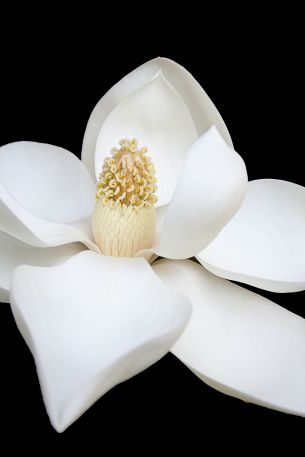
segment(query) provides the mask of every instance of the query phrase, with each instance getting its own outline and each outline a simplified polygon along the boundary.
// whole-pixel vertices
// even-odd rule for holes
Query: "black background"
[[[1,65],[0,144],[21,140],[33,140],[62,146],[79,156],[86,123],[94,106],[107,90],[121,78],[144,62],[159,55],[171,58],[186,67],[202,85],[221,113],[231,134],[236,149],[245,160],[250,178],[282,178],[305,186],[303,133],[302,52],[296,12],[291,15],[284,11],[281,17],[274,10],[270,16],[261,13],[251,26],[247,21],[253,12],[245,12],[237,28],[226,18],[223,24],[214,15],[207,30],[208,17],[193,25],[187,17],[178,24],[173,17],[165,20],[159,9],[159,14],[149,25],[145,19],[137,21],[131,16],[104,16],[92,24],[87,18],[74,24],[73,31],[65,27],[75,20],[71,17],[62,21],[57,17],[47,26],[47,16],[31,25],[19,18],[19,22],[10,19],[8,32],[3,33]],[[45,444],[68,445],[71,449],[82,442],[87,446],[97,442],[97,452],[105,454],[106,446],[111,444],[113,454],[120,449],[127,451],[139,449],[144,455],[155,446],[162,452],[166,444],[172,448],[178,444],[197,445],[200,452],[205,452],[210,443],[216,453],[224,443],[227,449],[236,448],[246,440],[245,452],[257,444],[263,450],[268,442],[273,450],[276,444],[293,443],[304,434],[304,419],[244,403],[215,391],[201,382],[171,354],[144,372],[110,391],[76,422],[62,434],[57,434],[51,427],[43,405],[33,359],[15,326],[8,304],[0,307],[1,386],[2,400],[0,412],[3,422],[1,429],[2,437],[9,437],[12,446],[20,440],[26,448],[42,438]],[[260,294],[305,317],[304,293],[280,295],[259,291]],[[97,12],[91,11],[91,20]],[[140,438],[146,442],[140,446]]]

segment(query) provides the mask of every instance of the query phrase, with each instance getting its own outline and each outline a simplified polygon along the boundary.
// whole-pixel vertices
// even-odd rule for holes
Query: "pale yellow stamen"
[[[157,187],[156,183],[155,170],[150,158],[146,155],[147,151],[146,146],[138,150],[137,140],[122,139],[119,143],[120,147],[111,149],[112,157],[107,157],[104,161],[97,185],[96,206],[92,219],[93,234],[97,244],[104,255],[125,256],[134,256],[139,250],[151,247],[155,226],[155,210],[154,205],[157,200],[155,193]]]

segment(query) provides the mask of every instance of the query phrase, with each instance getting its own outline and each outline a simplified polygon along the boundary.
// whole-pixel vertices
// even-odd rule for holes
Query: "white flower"
[[[57,431],[63,431],[108,390],[154,363],[170,350],[198,376],[208,384],[227,394],[274,409],[305,416],[305,321],[275,304],[222,278],[235,280],[276,292],[293,292],[305,289],[305,189],[299,185],[277,180],[258,180],[248,183],[243,159],[234,151],[228,131],[218,112],[201,87],[185,69],[168,59],[155,59],[138,68],[118,83],[100,100],[90,117],[84,137],[82,161],[66,150],[46,144],[20,142],[3,146],[0,150],[0,300],[10,301],[17,324],[35,359],[44,400],[51,422]],[[152,246],[137,252],[135,257],[102,256],[91,234],[91,219],[95,203],[95,183],[106,155],[119,138],[138,138],[141,145],[147,146],[156,170],[158,185],[157,221]],[[200,264],[188,259],[195,255]]]

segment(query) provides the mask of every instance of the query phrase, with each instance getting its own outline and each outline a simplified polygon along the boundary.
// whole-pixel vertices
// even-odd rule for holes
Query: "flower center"
[[[96,195],[97,203],[92,218],[92,226],[94,239],[104,255],[126,256],[130,257],[135,255],[137,251],[151,247],[155,225],[155,212],[154,205],[158,199],[154,194],[157,188],[155,174],[155,170],[150,158],[146,155],[147,151],[146,146],[138,150],[137,140],[122,139],[119,143],[120,147],[111,149],[112,157],[105,158],[102,171],[99,176]]]

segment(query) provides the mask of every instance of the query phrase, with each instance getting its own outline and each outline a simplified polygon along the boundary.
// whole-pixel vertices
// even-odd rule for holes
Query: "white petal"
[[[85,249],[84,245],[77,243],[69,244],[62,246],[50,248],[41,248],[30,246],[0,231],[0,302],[8,302],[11,277],[15,268],[18,266],[23,264],[39,266],[50,266],[59,264]]]
[[[83,242],[88,248],[98,252],[98,249],[92,240],[91,223],[91,218],[86,219],[68,224],[62,224],[44,220],[34,215],[28,211],[15,200],[4,185],[0,181],[0,230],[7,233],[16,238],[26,243],[34,246],[43,247],[57,246],[63,244],[75,242]]]
[[[47,144],[24,141],[8,144],[0,148],[0,181],[19,204],[31,213],[43,219],[55,222],[66,223],[83,219],[89,217],[93,212],[95,201],[95,189],[93,180],[82,162],[73,154],[62,148]]]
[[[270,408],[289,413],[305,416],[305,320],[270,301],[236,285],[212,275],[201,266],[191,261],[174,261],[162,260],[153,266],[154,270],[167,285],[187,295],[192,303],[193,313],[190,322],[172,350],[174,354],[205,382],[220,391],[235,397]]]
[[[191,309],[188,299],[183,295],[169,289],[160,281],[144,258],[123,258],[102,256],[88,251],[79,254],[64,264],[51,268],[39,268],[23,266],[16,269],[12,282],[11,297],[12,309],[18,326],[34,356],[45,403],[51,422],[57,431],[63,431],[96,401],[101,396],[115,385],[131,377],[157,361],[168,351],[182,331],[190,315]]]
[[[185,258],[192,257],[211,242],[239,208],[245,193],[247,184],[247,174],[244,162],[238,154],[226,144],[214,126],[206,134],[196,141],[189,151],[173,197],[167,207],[162,228],[153,250],[161,256],[171,258]]]
[[[276,292],[293,292],[305,289],[305,188],[295,184],[283,181],[268,179],[249,182],[247,193],[240,209],[234,217],[211,244],[196,257],[211,272],[222,277],[242,282],[264,289]]]
[[[97,177],[101,171],[104,158],[110,155],[111,148],[117,144],[121,138],[137,138],[140,146],[146,146],[156,168],[158,191],[158,206],[166,204],[170,199],[174,191],[181,167],[188,149],[197,138],[197,133],[188,109],[180,96],[165,79],[161,72],[156,77],[136,91],[129,95],[115,107],[105,120],[101,128],[97,139],[95,157],[95,168]]]
[[[91,114],[84,137],[82,155],[82,159],[93,176],[95,176],[95,158],[96,144],[100,130],[106,119],[115,107],[131,94],[153,80],[160,71],[169,85],[177,92],[184,101],[190,113],[199,136],[203,134],[211,125],[215,124],[222,135],[229,145],[232,145],[229,133],[220,115],[212,102],[198,83],[187,70],[169,59],[161,58],[156,58],[139,67],[125,77],[109,90],[105,96],[98,103]],[[142,143],[143,139],[139,136],[138,140]],[[115,138],[115,143],[118,139],[119,138]],[[125,132],[122,137],[126,136]]]

